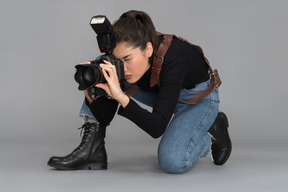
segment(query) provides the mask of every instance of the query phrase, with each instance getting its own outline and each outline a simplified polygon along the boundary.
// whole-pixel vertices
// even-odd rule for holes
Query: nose
[[[124,73],[127,73],[125,72],[129,69],[127,69],[127,66],[124,61]]]

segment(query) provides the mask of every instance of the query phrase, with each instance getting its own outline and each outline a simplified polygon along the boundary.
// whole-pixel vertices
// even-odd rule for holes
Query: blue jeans
[[[211,140],[210,136],[207,132],[213,123],[217,115],[219,108],[219,103],[218,88],[215,88],[211,93],[196,104],[192,105],[178,103],[176,106],[173,117],[171,120],[162,137],[158,149],[158,161],[161,168],[168,173],[183,173],[193,166],[200,158],[205,157],[211,152]],[[188,100],[195,95],[208,87],[210,80],[199,84],[193,89],[182,89],[180,93],[179,99],[184,101]],[[132,96],[138,101],[149,106],[153,107],[156,98],[156,94],[138,89],[136,93]],[[93,118],[93,115],[84,102],[80,112],[81,116],[85,115]]]

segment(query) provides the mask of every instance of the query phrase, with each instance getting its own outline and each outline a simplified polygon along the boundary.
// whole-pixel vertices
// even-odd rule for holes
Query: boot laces
[[[87,122],[83,124],[82,127],[81,127],[77,129],[81,130],[80,133],[80,137],[82,137],[82,139],[81,143],[80,144],[73,152],[74,153],[78,153],[76,152],[83,150],[81,149],[85,146],[87,138],[87,137],[89,134],[89,123]],[[83,138],[82,136],[83,131],[84,130]]]
[[[88,129],[87,129],[89,125],[88,121],[87,123],[86,121],[82,126],[77,129],[82,131],[80,131],[80,137],[82,137],[83,129],[84,131],[84,136],[83,137],[87,135],[88,133]]]

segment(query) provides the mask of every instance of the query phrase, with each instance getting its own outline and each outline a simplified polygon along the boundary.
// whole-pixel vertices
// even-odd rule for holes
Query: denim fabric
[[[82,106],[80,110],[79,115],[82,119],[83,118],[87,116],[90,118],[94,118],[95,120],[95,118],[88,106],[86,104],[85,98],[82,105]]]
[[[158,159],[160,167],[165,171],[169,173],[183,173],[193,166],[200,158],[205,157],[210,153],[211,141],[210,135],[207,132],[213,123],[217,115],[219,108],[219,103],[218,88],[215,88],[212,93],[211,93],[196,104],[192,105],[178,103],[176,106],[173,117],[171,120],[162,137],[158,149]],[[152,92],[145,92],[139,88],[133,96],[133,98],[144,104],[153,107],[156,100],[156,93]],[[179,100],[187,101],[201,91],[206,89],[209,85],[210,80],[199,84],[194,89],[182,89],[180,93]],[[93,117],[93,115],[84,102],[80,112],[80,116],[85,116]]]
[[[219,108],[219,103],[218,88],[216,88],[210,94],[195,105],[191,105],[179,103],[177,104],[174,115],[161,140],[158,150],[158,161],[163,170],[170,173],[183,173],[193,166],[200,158],[205,157],[210,153],[211,141],[210,135],[207,132],[213,123],[217,115]],[[183,89],[180,94],[179,100],[186,101],[209,86],[209,81],[198,84],[194,89]]]

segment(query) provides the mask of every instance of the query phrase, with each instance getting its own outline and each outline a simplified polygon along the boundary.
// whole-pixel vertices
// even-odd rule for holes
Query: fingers
[[[104,63],[106,64],[100,64],[100,66],[102,70],[104,76],[107,81],[109,81],[109,79],[114,79],[118,81],[118,77],[117,75],[115,66],[113,65],[109,62],[104,60]]]
[[[98,83],[100,84],[96,84],[95,87],[103,89],[106,91],[106,89],[107,85],[102,83]]]
[[[87,90],[84,90],[84,94],[90,105],[93,101],[95,96],[92,95],[91,89]]]
[[[92,62],[88,61],[86,62],[79,63],[82,64],[90,64]]]
[[[104,61],[105,64],[100,64],[101,69],[102,68],[114,70],[115,68],[116,67],[109,62],[105,60]]]

